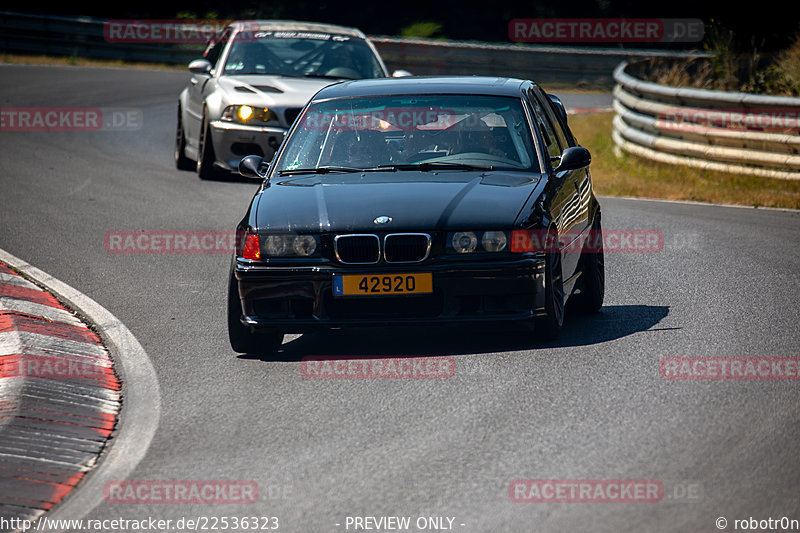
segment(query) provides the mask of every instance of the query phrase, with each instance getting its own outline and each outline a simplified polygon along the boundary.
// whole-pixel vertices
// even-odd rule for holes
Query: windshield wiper
[[[425,162],[406,164],[402,164],[380,165],[373,170],[383,169],[381,170],[418,170],[422,171],[441,170],[472,170],[489,171],[494,170],[494,166],[480,166],[462,163],[439,161],[433,161],[429,162]]]
[[[341,79],[350,80],[357,79],[352,77],[335,75],[316,74],[304,74],[303,77],[317,78],[334,79]]]
[[[279,170],[278,174],[282,176],[288,175],[311,174],[343,173],[349,173],[362,172],[366,169],[348,167],[334,166],[321,166],[323,167],[307,168],[296,168]]]

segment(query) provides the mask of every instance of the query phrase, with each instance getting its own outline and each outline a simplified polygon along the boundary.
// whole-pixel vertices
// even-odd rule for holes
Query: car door
[[[214,90],[216,83],[217,69],[220,65],[220,58],[230,36],[230,31],[227,27],[210,42],[203,56],[211,63],[212,69],[210,73],[204,74],[192,73],[189,86],[185,117],[186,121],[185,126],[187,141],[191,149],[197,149],[205,100],[209,93]]]
[[[590,171],[587,167],[573,172],[571,179],[578,192],[579,208],[578,228],[583,236],[592,224],[589,219],[592,188]],[[569,129],[565,116],[558,112],[550,99],[540,87],[534,87],[534,92],[550,118],[560,144],[565,148],[578,145]]]
[[[590,211],[590,206],[592,195],[592,187],[589,167],[574,170],[565,179],[564,187],[568,187],[570,183],[575,187],[576,193],[575,221],[571,224],[574,234],[568,253],[568,261],[575,264],[577,268],[584,242],[588,236],[591,228]],[[533,90],[538,100],[542,105],[551,121],[560,144],[564,149],[577,144],[562,116],[558,113],[550,99],[541,88],[535,86]]]
[[[580,243],[581,234],[584,227],[581,221],[579,191],[575,182],[578,171],[560,173],[556,178],[560,185],[551,203],[550,211],[554,216],[554,222],[559,233],[559,245],[562,250],[562,269],[565,291],[569,292],[570,287],[577,269],[580,255],[580,247],[575,251],[575,245]],[[550,159],[548,163],[551,170],[558,166],[561,155],[568,146],[568,142],[562,129],[556,129],[554,117],[549,108],[549,103],[543,102],[535,92],[537,88],[532,88],[528,93],[528,99],[542,135]]]

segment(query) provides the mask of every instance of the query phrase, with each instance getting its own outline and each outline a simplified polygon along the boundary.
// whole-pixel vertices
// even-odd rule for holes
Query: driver
[[[419,154],[430,144],[427,133],[418,130],[412,129],[404,131],[404,141],[402,150],[390,145],[392,150],[392,160],[399,163],[417,163],[420,159]]]
[[[501,157],[507,157],[506,153],[498,147],[496,138],[493,134],[492,130],[481,118],[478,114],[472,114],[464,120],[465,128],[459,134],[454,153],[480,153],[493,155]]]

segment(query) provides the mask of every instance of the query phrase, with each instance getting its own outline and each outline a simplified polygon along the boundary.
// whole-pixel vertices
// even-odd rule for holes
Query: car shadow
[[[446,326],[383,328],[357,328],[310,333],[286,340],[278,353],[273,355],[241,354],[241,359],[259,359],[265,361],[299,361],[307,357],[330,357],[334,358],[375,356],[406,357],[428,357],[432,356],[506,352],[545,348],[586,346],[611,341],[651,329],[668,315],[669,306],[620,305],[616,306],[604,306],[599,313],[590,315],[567,314],[563,330],[556,341],[544,341],[520,326],[500,326],[477,324],[465,326]]]

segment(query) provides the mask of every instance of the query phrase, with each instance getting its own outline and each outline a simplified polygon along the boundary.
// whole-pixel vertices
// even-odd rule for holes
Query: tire
[[[545,299],[545,309],[546,315],[537,319],[535,323],[535,330],[538,337],[547,340],[554,340],[558,338],[563,327],[565,312],[562,262],[560,250],[547,251],[545,258],[545,281],[544,285]],[[556,232],[551,229],[548,233],[547,242],[558,243]]]
[[[230,344],[233,350],[238,353],[261,355],[275,355],[281,347],[284,336],[283,333],[272,329],[257,329],[241,324],[241,306],[238,291],[238,287],[234,276],[231,276],[228,293],[228,331]]]
[[[581,291],[577,299],[577,308],[581,313],[591,314],[599,312],[603,304],[605,287],[604,257],[602,235],[601,217],[599,210],[592,225],[589,239],[585,244],[581,255],[582,273]]]
[[[181,109],[179,105],[178,113],[175,144],[174,159],[176,168],[180,170],[194,170],[196,167],[196,163],[192,160],[185,156],[185,148],[186,144],[185,135],[182,125]]]
[[[210,126],[207,121],[207,117],[204,112],[201,127],[201,131],[198,150],[198,159],[196,163],[196,170],[197,174],[200,179],[215,179],[220,177],[220,172],[213,166],[216,159],[212,142]]]

